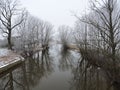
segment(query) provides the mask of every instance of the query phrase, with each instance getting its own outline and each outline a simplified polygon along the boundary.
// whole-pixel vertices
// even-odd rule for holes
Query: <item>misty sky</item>
[[[54,26],[56,29],[59,26],[65,24],[63,25],[68,25],[72,27],[73,26],[75,21],[76,21],[76,19],[73,15],[73,13],[76,13],[80,15],[84,13],[85,13],[85,9],[88,7],[87,3],[88,5],[88,0],[20,0],[24,8],[25,7],[32,15],[36,16],[41,19],[51,22]]]

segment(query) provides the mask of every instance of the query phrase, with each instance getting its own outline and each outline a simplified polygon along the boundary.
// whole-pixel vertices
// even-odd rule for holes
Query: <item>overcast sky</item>
[[[72,27],[73,27],[74,23],[76,20],[77,19],[73,16],[72,12],[73,14],[73,12],[78,14],[80,15],[84,13],[85,12],[85,8],[87,8],[88,0],[20,0],[24,8],[25,7],[32,15],[37,16],[37,17],[50,22],[55,26],[53,27],[57,28],[59,26],[65,24],[63,25],[68,25]]]

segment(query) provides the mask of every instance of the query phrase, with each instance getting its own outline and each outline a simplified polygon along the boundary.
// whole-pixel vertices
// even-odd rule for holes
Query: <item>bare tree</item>
[[[13,29],[15,29],[15,27],[16,27],[20,24],[21,24],[24,19],[23,16],[24,18],[23,10],[19,8],[18,2],[19,4],[18,0],[0,0],[0,20],[2,25],[1,28],[3,32],[3,33],[7,34],[8,46],[9,49],[12,49],[11,36]],[[21,13],[21,17],[20,15],[21,19],[16,23],[14,23],[15,16],[16,18],[18,14],[19,16]]]
[[[89,61],[91,64],[101,68],[104,72],[108,78],[106,78],[110,84],[111,85],[113,85],[114,89],[114,90],[118,90],[120,89],[119,84],[120,86],[120,82],[119,77],[120,79],[119,72],[120,74],[118,67],[119,69],[119,55],[120,37],[120,10],[118,6],[118,0],[102,0],[102,2],[101,2],[97,0],[93,0],[91,4],[91,8],[92,10],[90,14],[83,17],[82,18],[82,19],[76,16],[79,20],[88,24],[90,31],[89,29],[89,33],[94,33],[90,35],[92,36],[90,37],[95,37],[94,40],[89,41],[89,45],[92,45],[92,47],[86,50],[81,50],[81,53],[84,53],[83,57],[89,60],[90,60],[91,57],[91,61]],[[104,61],[99,59],[103,59],[104,57]],[[96,53],[96,56],[93,55]],[[91,55],[90,57],[88,56]],[[99,49],[99,53],[98,51]],[[104,65],[103,63],[104,62]]]
[[[26,13],[26,17],[22,23],[17,27],[18,31],[18,33],[20,37],[18,41],[15,46],[17,50],[18,49],[19,50],[31,52],[39,45],[40,41],[40,30],[41,20],[35,17],[30,15],[29,13]]]
[[[43,49],[47,49],[49,46],[50,42],[52,38],[52,30],[53,26],[49,23],[42,20],[33,16],[28,13],[27,13],[26,17],[22,23],[21,23],[17,29],[18,29],[18,34],[20,34],[20,38],[17,44],[16,45],[17,49],[21,51],[24,51],[26,55],[26,52],[30,54],[34,54],[34,53]]]
[[[64,50],[68,49],[72,38],[72,35],[70,35],[72,30],[72,28],[68,26],[63,25],[61,26],[60,26],[58,30],[59,30],[59,34],[60,42],[63,46],[63,50]]]
[[[39,32],[40,36],[40,41],[42,48],[45,48],[49,47],[50,42],[52,39],[52,35],[53,31],[52,33],[53,25],[50,23],[45,21],[41,21],[40,24],[40,28],[39,26],[40,34]]]

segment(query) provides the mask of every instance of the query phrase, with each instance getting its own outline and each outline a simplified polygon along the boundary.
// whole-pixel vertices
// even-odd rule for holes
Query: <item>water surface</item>
[[[49,50],[39,51],[41,52],[37,53],[33,56],[26,58],[25,62],[20,65],[19,65],[8,72],[6,72],[2,77],[1,75],[0,82],[0,90],[70,90],[71,88],[71,82],[73,79],[73,68],[75,68],[78,61],[80,57],[79,54],[73,51],[69,50],[63,51],[60,45],[54,45],[56,46],[51,46]]]

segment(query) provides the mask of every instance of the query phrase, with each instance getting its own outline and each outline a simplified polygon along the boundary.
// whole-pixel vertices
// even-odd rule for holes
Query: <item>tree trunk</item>
[[[8,49],[11,49],[12,51],[12,47],[11,38],[11,30],[9,30],[8,37]]]

